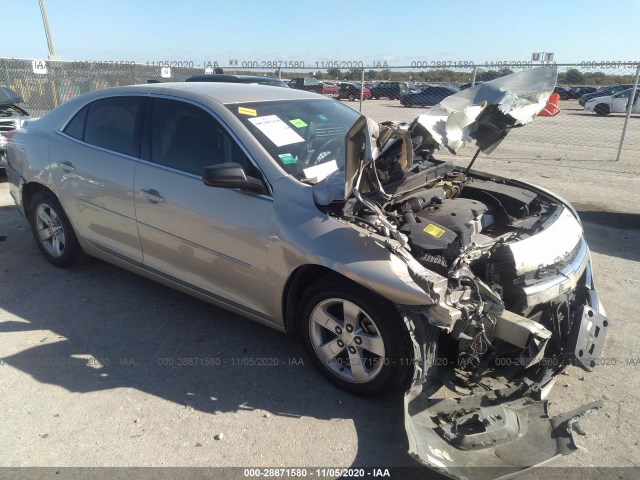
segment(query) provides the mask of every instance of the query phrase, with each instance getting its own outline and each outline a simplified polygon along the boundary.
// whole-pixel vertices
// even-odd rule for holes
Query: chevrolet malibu
[[[489,154],[511,129],[528,124],[546,104],[555,84],[556,68],[539,67],[476,86],[450,96],[411,123],[376,122],[329,98],[300,90],[228,83],[182,83],[128,86],[97,91],[77,97],[15,132],[8,149],[8,172],[13,200],[30,224],[39,250],[53,265],[65,268],[94,256],[287,333],[296,331],[317,368],[336,386],[358,395],[372,396],[395,391],[405,392],[405,419],[411,454],[420,462],[458,478],[476,475],[470,466],[503,467],[510,473],[575,450],[570,431],[578,418],[601,407],[597,402],[560,416],[549,418],[545,398],[559,373],[570,363],[591,371],[597,363],[609,323],[594,287],[589,252],[578,216],[568,203],[543,188],[481,172],[435,158],[439,148],[454,153],[469,145]],[[442,384],[461,398],[435,398]]]

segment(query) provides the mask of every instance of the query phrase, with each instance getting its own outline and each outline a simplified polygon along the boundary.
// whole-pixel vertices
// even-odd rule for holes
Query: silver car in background
[[[101,90],[77,97],[16,132],[8,149],[10,190],[17,206],[30,223],[40,251],[54,266],[71,267],[92,255],[285,332],[297,332],[315,365],[334,385],[361,396],[405,391],[406,425],[411,454],[422,463],[458,477],[473,477],[471,466],[500,467],[503,475],[575,450],[570,429],[577,418],[599,408],[598,402],[560,417],[548,418],[545,398],[559,373],[570,363],[592,371],[600,353],[609,323],[593,286],[589,252],[576,211],[562,199],[538,187],[453,165],[435,158],[438,147],[454,152],[470,143],[489,153],[511,129],[528,123],[543,108],[555,84],[556,69],[540,67],[460,91],[409,124],[374,122],[336,101],[304,91],[256,85],[199,82],[132,86]],[[459,400],[436,398],[433,394],[444,384],[461,396]]]

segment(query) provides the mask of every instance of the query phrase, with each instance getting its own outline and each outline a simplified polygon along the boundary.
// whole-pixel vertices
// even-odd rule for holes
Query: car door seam
[[[254,266],[248,263],[231,256],[225,254],[189,240],[164,230],[158,228],[138,220],[137,223],[153,230],[167,235],[177,239],[190,245],[212,253],[220,257],[228,259],[249,268],[254,268]]]

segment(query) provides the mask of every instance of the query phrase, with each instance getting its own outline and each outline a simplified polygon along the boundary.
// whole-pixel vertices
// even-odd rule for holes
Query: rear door
[[[235,161],[243,166],[247,175],[262,179],[262,174],[234,138],[211,113],[197,105],[174,99],[154,98],[145,125],[143,157],[135,176],[135,203],[145,268],[221,300],[261,316],[266,304],[264,291],[273,199],[266,195],[258,195],[234,189],[210,187],[203,184],[202,175],[204,166]]]
[[[77,233],[94,246],[114,255],[136,262],[143,261],[135,217],[133,194],[133,181],[140,150],[140,134],[146,97],[118,96],[95,101],[81,109],[57,135],[53,135],[50,147],[51,172],[57,189],[57,194]]]
[[[616,113],[622,113],[626,112],[631,92],[630,90],[626,90],[613,95],[611,102],[611,112]]]

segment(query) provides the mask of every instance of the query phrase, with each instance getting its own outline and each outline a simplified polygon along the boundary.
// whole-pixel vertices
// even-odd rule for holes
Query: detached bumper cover
[[[516,389],[499,390],[455,399],[451,398],[428,400],[418,387],[405,394],[405,425],[409,441],[409,454],[419,462],[435,470],[457,479],[489,479],[509,477],[522,472],[529,468],[542,465],[561,455],[568,454],[578,449],[572,438],[573,426],[581,418],[602,408],[602,402],[596,402],[556,417],[549,418],[546,401],[538,401]]]

